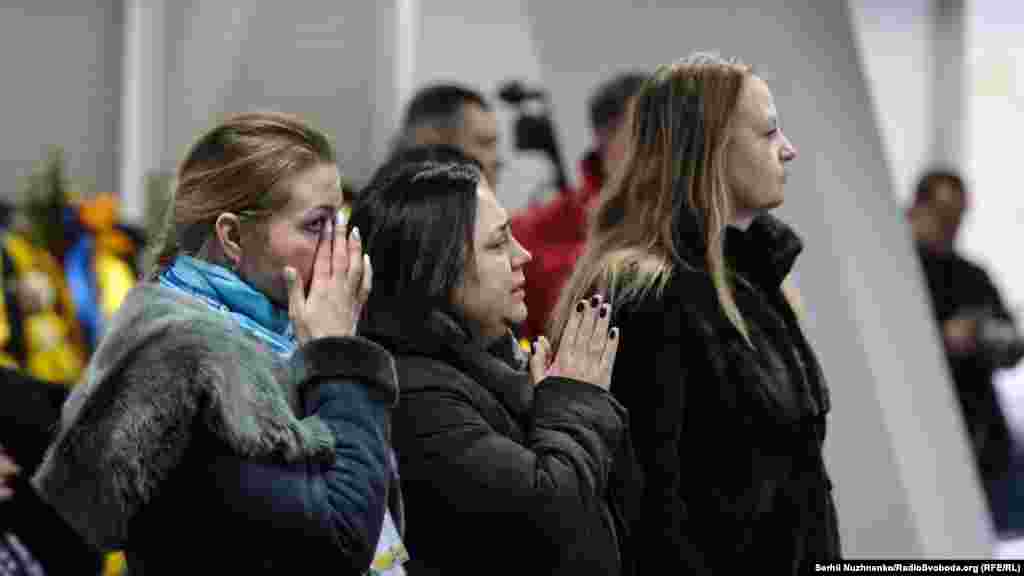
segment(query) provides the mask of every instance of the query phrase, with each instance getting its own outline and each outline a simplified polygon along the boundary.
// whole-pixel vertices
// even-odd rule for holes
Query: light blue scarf
[[[297,347],[297,343],[287,310],[282,309],[227,268],[180,254],[171,265],[159,275],[159,284],[183,292],[199,299],[215,310],[220,311],[236,320],[242,328],[260,340],[282,357],[290,357]]]

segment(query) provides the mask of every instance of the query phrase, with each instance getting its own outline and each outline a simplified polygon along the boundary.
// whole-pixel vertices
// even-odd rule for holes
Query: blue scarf
[[[159,275],[158,281],[162,285],[196,297],[205,303],[212,309],[220,311],[236,320],[243,329],[266,344],[281,357],[289,357],[298,346],[287,310],[281,309],[229,269],[188,256],[179,255],[171,265]]]

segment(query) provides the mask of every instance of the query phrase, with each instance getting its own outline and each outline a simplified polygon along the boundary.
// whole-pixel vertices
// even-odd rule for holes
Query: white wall
[[[967,35],[968,57],[968,90],[967,173],[974,204],[967,215],[960,244],[965,251],[988,268],[1002,292],[1007,304],[1024,313],[1024,262],[1021,258],[1020,246],[1024,238],[1024,195],[1021,191],[1021,151],[1019,134],[1024,133],[1024,44],[1021,40],[1021,27],[1024,22],[1024,4],[993,0],[978,0],[969,3]]]
[[[328,132],[336,144],[343,173],[357,179],[365,178],[373,168],[376,116],[372,113],[380,90],[391,93],[393,84],[379,76],[375,49],[386,35],[378,34],[378,6],[369,2],[338,3],[327,0],[311,0],[289,3],[176,2],[167,4],[167,50],[166,146],[161,168],[173,170],[183,157],[191,141],[225,114],[259,108],[270,108],[298,114]]]
[[[34,0],[0,4],[0,69],[4,75],[3,104],[0,108],[0,198],[11,202],[21,199],[26,177],[45,159],[49,146],[63,146],[71,183],[84,193],[116,191],[120,92],[121,19],[120,3],[103,0],[84,0],[71,3],[59,0]]]
[[[853,21],[858,50],[863,68],[868,80],[868,90],[881,132],[883,148],[892,176],[893,191],[902,205],[908,202],[918,178],[930,161],[932,150],[932,77],[934,69],[933,0],[903,0],[899,2],[884,0],[851,0],[848,4]]]

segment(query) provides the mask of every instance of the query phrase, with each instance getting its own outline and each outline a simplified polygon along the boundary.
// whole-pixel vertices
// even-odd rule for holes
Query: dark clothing
[[[379,309],[369,316],[362,332],[391,350],[396,360],[401,397],[393,416],[393,442],[398,455],[403,497],[408,512],[405,539],[411,559],[405,566],[411,575],[508,574],[561,574],[620,575],[620,549],[617,539],[625,525],[607,502],[610,471],[620,451],[626,453],[626,413],[610,394],[596,386],[566,378],[549,377],[532,387],[522,352],[510,335],[487,350],[478,345],[449,317],[436,311],[427,321]]]
[[[1010,460],[1012,439],[1007,421],[1000,405],[992,379],[998,364],[983,348],[966,355],[947,354],[952,379],[968,431],[973,451],[985,489],[991,498],[994,484],[1006,474]],[[932,251],[921,245],[918,250],[931,299],[933,312],[940,331],[945,322],[959,314],[974,314],[993,317],[1008,321],[1013,321],[996,288],[985,271],[952,251],[943,253]],[[999,511],[993,510],[998,519]]]
[[[69,392],[66,386],[37,380],[10,368],[0,368],[0,442],[9,456],[22,468],[22,476],[15,481],[15,497],[0,505],[0,536],[6,532],[12,533],[50,576],[99,574],[102,557],[98,550],[90,546],[66,524],[54,510],[40,499],[27,480],[40,462],[59,423],[60,407]]]
[[[821,368],[780,288],[802,246],[798,238],[778,220],[766,215],[755,220],[745,233],[730,227],[726,239],[726,253],[734,279],[736,303],[745,320],[753,346],[749,346],[722,311],[702,259],[703,243],[693,222],[684,222],[679,230],[681,255],[663,292],[617,306],[612,322],[623,330],[611,391],[630,411],[633,445],[644,473],[643,505],[632,521],[638,573],[695,574],[733,574],[738,566],[756,565],[764,574],[803,574],[815,563],[839,559],[840,545],[831,484],[821,456],[830,401]]]
[[[604,181],[596,152],[590,152],[580,164],[580,188],[561,190],[558,196],[544,204],[530,207],[511,218],[511,226],[514,237],[532,254],[532,260],[525,265],[525,299],[529,312],[527,320],[521,329],[521,336],[531,340],[544,333],[547,321],[557,303],[562,288],[570,276],[585,244],[589,211],[596,202]]]

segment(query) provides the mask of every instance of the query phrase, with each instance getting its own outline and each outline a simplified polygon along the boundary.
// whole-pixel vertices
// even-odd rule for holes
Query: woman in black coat
[[[631,155],[597,208],[587,248],[563,296],[553,325],[556,330],[571,317],[571,303],[598,289],[616,301],[613,320],[627,335],[614,370],[611,390],[630,412],[633,444],[644,473],[643,502],[632,519],[634,543],[639,547],[638,573],[730,574],[739,565],[756,564],[765,574],[804,573],[815,563],[838,559],[840,552],[836,515],[822,453],[829,399],[821,369],[781,288],[802,246],[794,232],[766,212],[782,203],[786,166],[797,152],[780,130],[770,90],[747,66],[712,55],[695,54],[680,62],[660,68],[642,87],[632,114]]]
[[[626,413],[607,391],[618,340],[615,329],[609,330],[609,306],[601,301],[579,302],[552,364],[546,339],[540,342],[527,370],[527,360],[508,327],[525,319],[523,266],[531,257],[511,235],[507,216],[474,162],[453,149],[441,147],[411,150],[383,167],[353,206],[351,224],[363,231],[369,253],[374,262],[374,287],[360,331],[390,349],[395,358],[401,395],[393,416],[392,441],[397,454],[407,523],[405,541],[411,558],[406,566],[414,576],[434,574],[620,574],[624,563],[618,541],[623,526],[608,502],[610,473],[627,439]]]

